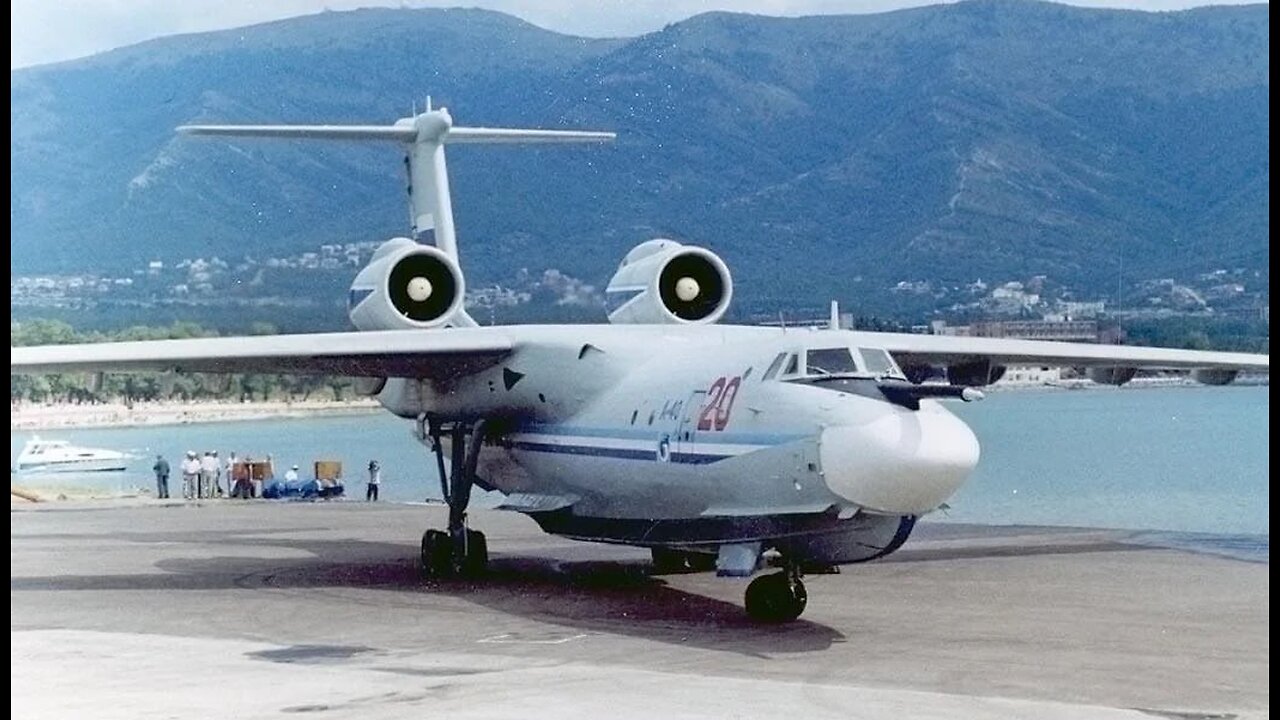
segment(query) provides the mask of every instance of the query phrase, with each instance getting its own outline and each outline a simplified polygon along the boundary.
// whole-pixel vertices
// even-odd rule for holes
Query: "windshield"
[[[901,377],[902,375],[889,353],[884,350],[876,348],[860,348],[859,351],[868,372],[877,376],[893,375]]]
[[[838,348],[816,349],[807,351],[807,370],[809,374],[816,374],[820,375],[854,373],[858,372],[858,368],[850,350],[844,346]]]

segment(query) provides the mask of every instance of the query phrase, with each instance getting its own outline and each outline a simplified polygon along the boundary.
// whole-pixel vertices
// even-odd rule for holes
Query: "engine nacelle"
[[[717,255],[703,248],[688,246],[666,239],[653,239],[638,245],[627,254],[606,289],[610,323],[619,324],[708,324],[718,321],[727,310],[732,296],[732,280],[727,266]]]
[[[349,317],[357,330],[427,329],[445,325],[462,307],[465,289],[462,273],[453,260],[437,248],[417,243],[407,238],[393,238],[379,247],[370,263],[358,274],[351,287],[348,300]]]

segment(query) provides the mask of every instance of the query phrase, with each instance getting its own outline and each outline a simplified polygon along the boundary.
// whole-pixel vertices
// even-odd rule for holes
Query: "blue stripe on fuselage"
[[[554,424],[525,424],[516,429],[517,433],[531,433],[561,436],[572,436],[627,440],[651,440],[656,442],[664,435],[675,435],[672,430],[662,430],[649,426],[644,428],[594,427],[573,426]],[[695,442],[699,440],[710,443],[773,446],[802,439],[809,436],[802,433],[757,433],[735,432],[704,432],[695,435]]]
[[[628,448],[614,448],[590,446],[564,445],[521,441],[511,442],[511,448],[533,452],[576,455],[622,459],[657,461],[657,450],[643,450]],[[727,455],[673,452],[669,462],[684,464],[708,464],[731,457]]]

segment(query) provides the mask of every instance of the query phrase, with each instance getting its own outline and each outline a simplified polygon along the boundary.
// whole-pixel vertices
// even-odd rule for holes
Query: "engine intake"
[[[708,324],[718,321],[727,310],[732,296],[732,280],[727,266],[717,255],[703,248],[688,246],[666,239],[654,239],[638,245],[627,254],[605,290],[610,309],[609,320],[616,324]]]
[[[358,275],[352,285],[349,298],[349,316],[358,330],[420,329],[439,327],[446,324],[461,309],[465,289],[463,277],[456,263],[437,248],[419,244],[407,238],[396,238],[386,242],[375,252],[373,260]]]

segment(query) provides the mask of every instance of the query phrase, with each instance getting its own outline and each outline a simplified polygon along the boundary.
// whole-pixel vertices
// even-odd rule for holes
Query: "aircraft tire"
[[[745,597],[745,605],[748,615],[755,621],[769,623],[781,623],[794,621],[801,615],[807,604],[807,592],[803,583],[798,579],[791,580],[786,573],[777,573],[757,578],[748,586]]]
[[[488,560],[487,541],[484,534],[478,531],[468,530],[466,555],[463,559],[461,569],[463,574],[468,577],[475,577],[483,574],[487,567]]]
[[[451,542],[449,536],[444,532],[432,529],[425,532],[422,539],[419,561],[419,573],[423,580],[436,579],[445,576],[451,572]]]

